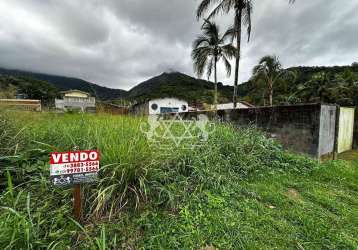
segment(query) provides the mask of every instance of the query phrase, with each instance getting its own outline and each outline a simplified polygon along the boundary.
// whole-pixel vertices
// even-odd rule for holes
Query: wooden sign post
[[[83,150],[79,151],[56,153],[50,153],[50,176],[53,184],[59,186],[74,185],[73,192],[74,204],[74,215],[78,222],[82,222],[82,210],[81,187],[81,183],[88,183],[95,182],[97,179],[99,168],[99,161],[100,155],[97,150]]]
[[[79,184],[75,184],[74,187],[73,191],[74,205],[73,203],[74,209],[74,216],[78,222],[82,222],[82,207],[81,190],[81,185]]]

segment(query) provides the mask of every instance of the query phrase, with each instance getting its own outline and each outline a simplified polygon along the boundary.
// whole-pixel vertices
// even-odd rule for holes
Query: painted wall
[[[180,100],[176,98],[164,98],[160,99],[156,99],[149,101],[149,114],[151,115],[164,113],[162,112],[167,110],[172,109],[172,112],[188,112],[189,107],[188,106],[188,102],[184,101],[185,100]]]
[[[339,122],[338,141],[338,153],[340,153],[351,150],[353,145],[353,135],[354,125],[355,109],[353,108],[340,108]]]

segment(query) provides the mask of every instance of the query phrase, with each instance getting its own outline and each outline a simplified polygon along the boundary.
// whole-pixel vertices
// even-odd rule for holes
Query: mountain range
[[[211,82],[194,78],[179,72],[163,73],[137,85],[128,91],[120,89],[107,88],[81,79],[62,76],[52,75],[25,71],[0,68],[0,74],[4,77],[15,77],[17,80],[21,78],[21,82],[29,81],[38,86],[40,80],[42,84],[47,83],[57,88],[58,91],[62,91],[72,89],[78,89],[90,93],[94,96],[103,101],[123,99],[136,102],[155,98],[168,97],[177,97],[192,102],[198,101],[199,102],[211,103],[213,98],[214,84]],[[230,101],[233,89],[231,86],[225,86],[220,83],[218,88],[219,92],[219,100],[224,101]]]
[[[84,91],[90,93],[95,96],[102,100],[106,100],[123,98],[127,95],[127,91],[119,89],[114,89],[101,86],[81,79],[62,76],[52,75],[48,74],[36,73],[26,71],[18,70],[12,70],[8,69],[0,68],[0,75],[18,77],[29,79],[33,79],[38,80],[49,83],[53,85],[60,91],[72,89],[76,89]]]
[[[176,97],[190,102],[207,103],[209,104],[213,102],[214,86],[212,82],[194,78],[179,72],[163,73],[150,79],[138,84],[128,91],[119,89],[108,88],[100,85],[76,78],[29,72],[20,70],[12,70],[0,68],[0,99],[5,97],[1,94],[6,92],[11,93],[11,87],[16,89],[16,91],[26,93],[30,98],[46,100],[49,104],[53,98],[60,95],[60,91],[72,89],[76,89],[88,92],[102,101],[110,101],[116,103],[138,102],[155,98],[172,97]],[[275,104],[323,101],[333,103],[341,103],[347,105],[356,104],[358,101],[349,95],[355,91],[355,83],[358,76],[358,64],[355,63],[350,66],[316,67],[296,67],[288,68],[287,70],[294,72],[296,76],[294,80],[289,80],[283,81],[274,86],[274,94]],[[266,86],[258,84],[249,80],[239,86],[238,92],[241,99],[256,105],[265,105]],[[220,103],[231,102],[234,87],[218,83],[218,97]],[[302,85],[306,83],[306,90],[310,82],[313,87],[317,86],[317,90],[313,89],[306,96],[301,93]],[[312,81],[318,73],[326,76],[322,82]],[[342,96],[345,101],[342,103]],[[317,91],[321,93],[319,97]],[[299,93],[296,97],[295,93]]]

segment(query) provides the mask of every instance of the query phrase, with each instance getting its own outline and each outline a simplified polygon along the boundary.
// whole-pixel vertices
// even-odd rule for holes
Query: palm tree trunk
[[[234,86],[234,94],[233,96],[234,110],[237,106],[238,86],[240,63],[241,43],[241,32],[242,14],[242,10],[241,10],[238,5],[235,9],[235,19],[236,41],[236,50],[237,48],[236,55],[235,75]]]
[[[214,106],[215,110],[217,110],[218,98],[218,93],[217,78],[217,57],[215,57],[214,66],[214,82],[215,86],[214,101]]]
[[[266,98],[267,98],[264,92],[263,95],[263,106],[266,106]]]
[[[271,81],[269,83],[269,102],[270,106],[273,106],[273,85]]]

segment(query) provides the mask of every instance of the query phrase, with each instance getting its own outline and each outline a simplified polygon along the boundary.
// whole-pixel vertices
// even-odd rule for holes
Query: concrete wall
[[[245,109],[231,110],[221,110],[216,113],[210,112],[188,113],[183,115],[187,117],[194,116],[200,113],[204,113],[212,119],[216,116],[222,121],[233,123],[240,127],[245,126],[251,126],[256,127],[266,132],[270,136],[281,142],[285,149],[305,154],[314,158],[325,159],[329,159],[333,158],[333,154],[335,147],[335,142],[336,112],[337,106],[333,105],[309,104],[303,105],[280,106],[268,107],[262,107]]]
[[[333,154],[335,147],[336,126],[337,110],[337,106],[331,105],[332,106],[326,105],[322,105],[321,108],[320,118],[319,139],[318,157],[332,156],[333,158]]]
[[[22,99],[0,99],[0,108],[3,109],[14,109],[30,111],[41,111],[41,102],[40,100]]]
[[[230,112],[229,121],[235,122],[238,126],[245,126],[249,125],[257,127],[268,133],[272,137],[280,141],[286,149],[316,157],[318,156],[320,116],[320,105],[296,105],[294,106],[282,106],[268,107],[254,108],[239,110],[234,110]],[[225,115],[225,120],[227,120],[227,115]]]
[[[323,160],[334,159],[336,151],[343,152],[351,149],[353,138],[354,137],[356,147],[358,143],[358,112],[356,112],[355,132],[353,136],[353,123],[354,109],[346,108],[341,108],[336,105],[314,104],[266,107],[261,107],[244,109],[209,111],[180,113],[184,119],[189,119],[196,117],[200,114],[205,114],[211,119],[218,119],[223,122],[229,122],[239,127],[248,126],[259,128],[265,132],[271,137],[276,139],[281,142],[285,149],[305,154],[318,159]],[[341,147],[338,142],[340,141],[344,142]],[[341,118],[339,123],[338,117]],[[338,116],[339,112],[342,115]]]
[[[130,114],[137,115],[149,115],[149,103],[147,102],[143,102],[145,103],[136,104],[130,107],[129,112]]]

